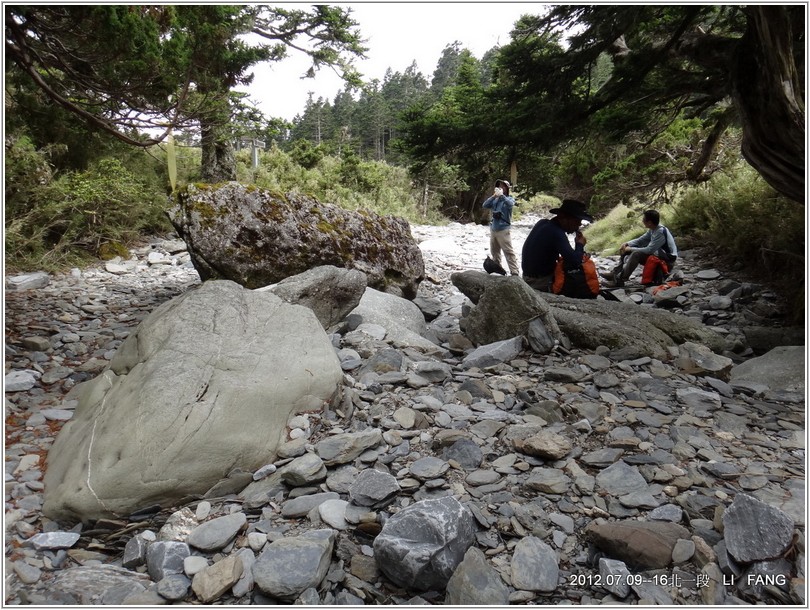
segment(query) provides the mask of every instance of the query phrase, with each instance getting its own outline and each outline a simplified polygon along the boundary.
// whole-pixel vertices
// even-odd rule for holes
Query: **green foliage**
[[[641,211],[637,209],[632,209],[622,204],[618,204],[608,214],[585,228],[584,233],[588,240],[587,247],[588,251],[604,256],[617,255],[620,245],[641,235],[647,230],[641,221]],[[661,224],[667,225],[667,210],[660,210],[662,214]]]
[[[85,171],[65,173],[54,178],[48,173],[45,153],[32,150],[29,142],[22,138],[6,144],[6,169],[13,177],[10,205],[6,208],[5,225],[6,263],[13,268],[41,268],[52,269],[71,264],[90,254],[96,254],[104,243],[129,243],[144,232],[165,231],[170,227],[163,213],[166,202],[164,194],[151,183],[136,176],[131,169],[119,160],[111,158],[102,159]],[[22,160],[34,169],[28,172],[21,171]]]
[[[675,231],[693,236],[701,242],[714,248],[718,256],[734,261],[744,261],[745,270],[772,286],[787,298],[792,317],[800,323],[804,316],[805,286],[804,280],[807,263],[805,255],[806,240],[804,210],[792,201],[778,194],[750,167],[740,164],[734,172],[717,176],[708,183],[688,190],[678,203],[672,225]]]
[[[331,203],[350,210],[367,210],[383,215],[396,215],[416,223],[435,223],[443,221],[438,212],[438,197],[434,194],[424,206],[420,193],[414,189],[406,169],[378,161],[365,161],[351,151],[346,151],[340,156],[322,154],[313,167],[305,167],[296,162],[295,155],[286,153],[275,145],[260,154],[260,167],[250,173],[245,167],[249,162],[248,155],[240,155],[238,159],[242,179],[250,178],[256,186],[277,192],[296,192],[310,195],[325,203]]]

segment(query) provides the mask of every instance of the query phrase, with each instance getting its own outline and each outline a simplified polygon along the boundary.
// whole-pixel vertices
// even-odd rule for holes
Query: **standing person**
[[[490,225],[490,254],[492,259],[500,265],[501,259],[501,251],[504,252],[511,275],[519,275],[519,269],[516,256],[512,245],[510,232],[512,211],[515,201],[509,194],[511,184],[507,181],[498,179],[495,183],[494,193],[484,202],[482,207],[492,210]]]
[[[650,255],[655,255],[666,263],[670,273],[678,257],[678,251],[674,238],[671,233],[665,226],[660,224],[660,213],[656,210],[650,209],[643,213],[642,220],[647,232],[637,238],[624,243],[620,248],[621,261],[619,266],[613,271],[600,274],[606,279],[613,282],[616,287],[622,286],[630,277],[639,264],[646,262]]]
[[[587,213],[585,203],[572,199],[565,199],[559,208],[551,209],[550,213],[555,214],[554,218],[540,220],[532,229],[523,245],[522,254],[522,267],[524,280],[534,289],[545,292],[550,292],[558,256],[562,256],[568,269],[574,269],[581,266],[584,252],[584,247],[587,241],[579,229],[583,221],[593,222],[593,218]],[[571,246],[568,235],[576,233],[574,247]]]

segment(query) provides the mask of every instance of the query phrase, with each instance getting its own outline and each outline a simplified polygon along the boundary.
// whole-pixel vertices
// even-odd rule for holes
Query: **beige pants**
[[[509,270],[512,275],[519,275],[519,269],[516,256],[512,245],[510,231],[509,229],[498,231],[490,231],[490,248],[491,258],[500,264],[501,262],[501,252],[502,250],[506,258]]]

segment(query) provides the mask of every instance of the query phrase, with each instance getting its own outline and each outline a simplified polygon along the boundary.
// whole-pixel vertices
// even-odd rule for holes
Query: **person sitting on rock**
[[[515,201],[509,194],[511,184],[507,181],[498,179],[495,183],[494,194],[484,202],[482,207],[492,209],[490,225],[490,255],[493,260],[500,265],[501,257],[501,250],[504,253],[511,275],[519,275],[519,269],[514,249],[512,245],[510,232],[512,211]]]
[[[620,248],[621,261],[614,271],[599,274],[604,278],[610,281],[617,287],[623,286],[630,277],[639,264],[644,264],[651,255],[655,255],[666,263],[670,273],[678,257],[677,246],[671,232],[664,225],[660,224],[660,215],[658,211],[651,209],[643,213],[642,220],[647,232],[637,238],[624,243]]]
[[[556,214],[553,218],[540,220],[532,229],[523,245],[522,254],[523,279],[534,289],[544,292],[550,292],[558,257],[562,257],[567,268],[576,268],[581,266],[584,252],[584,246],[588,242],[580,230],[582,221],[592,222],[593,218],[586,211],[586,204],[572,199],[564,199],[560,207],[550,210],[550,214]],[[567,235],[576,233],[573,248]]]

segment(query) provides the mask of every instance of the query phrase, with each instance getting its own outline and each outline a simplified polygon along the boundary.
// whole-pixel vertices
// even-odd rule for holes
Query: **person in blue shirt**
[[[495,183],[494,194],[484,201],[482,208],[492,209],[490,224],[490,257],[500,265],[501,261],[501,250],[504,253],[511,275],[519,275],[519,269],[516,256],[512,245],[510,232],[512,211],[516,201],[509,194],[511,185],[508,181],[499,179]]]
[[[561,256],[567,269],[574,269],[581,266],[584,252],[584,247],[587,241],[580,228],[583,221],[593,222],[593,218],[587,213],[585,203],[571,199],[564,199],[560,207],[550,210],[550,214],[556,214],[553,218],[540,220],[532,229],[523,245],[522,254],[523,279],[534,289],[545,292],[550,292],[557,259]],[[574,247],[569,240],[569,234],[575,234]]]
[[[660,224],[660,213],[656,210],[650,209],[643,213],[642,220],[647,232],[637,238],[624,243],[620,248],[621,262],[615,271],[600,274],[606,279],[613,282],[616,287],[622,286],[630,277],[639,264],[645,263],[650,255],[655,255],[666,262],[671,272],[678,256],[678,251],[673,235],[664,225]]]

